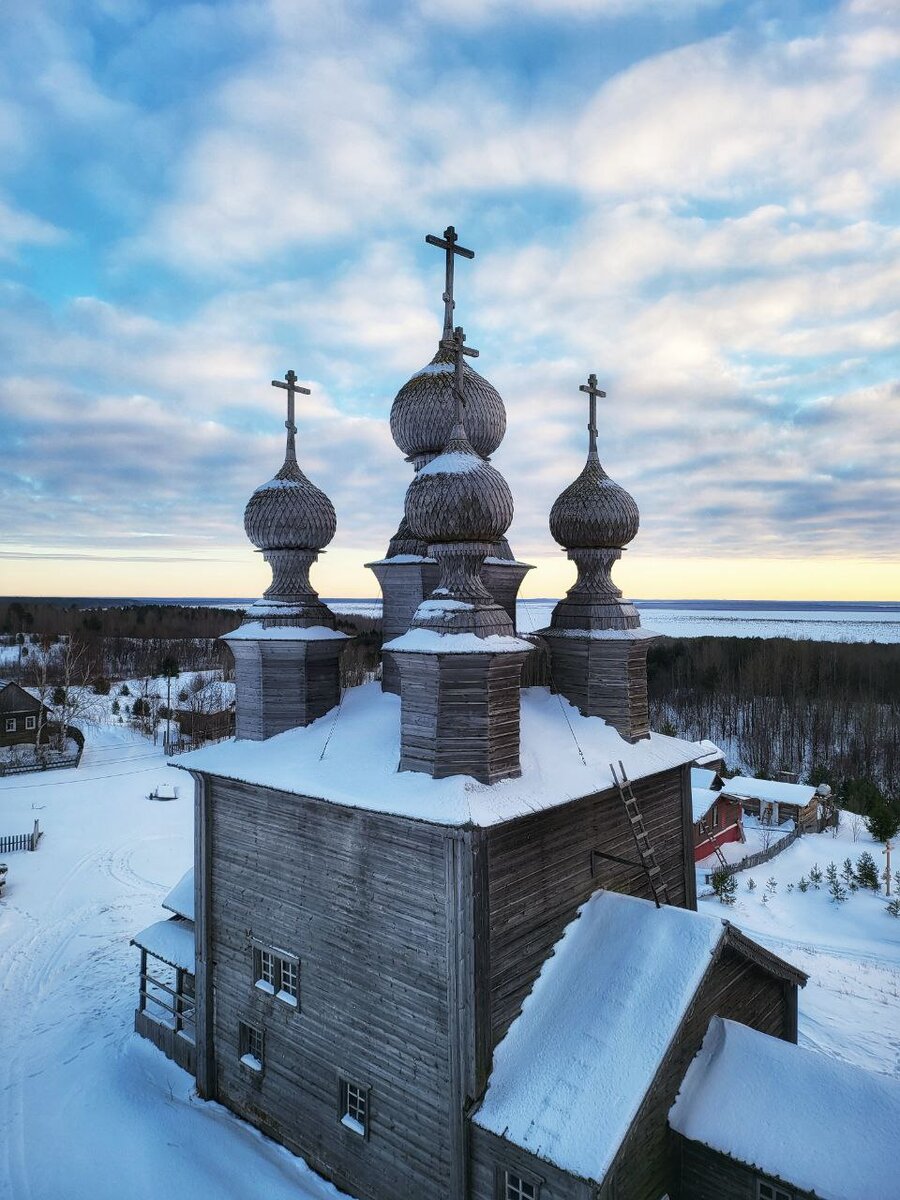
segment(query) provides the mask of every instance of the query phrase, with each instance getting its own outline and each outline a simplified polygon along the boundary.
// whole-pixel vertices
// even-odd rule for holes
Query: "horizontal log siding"
[[[401,1196],[447,1196],[450,1164],[446,830],[225,781],[211,780],[211,955],[214,964],[216,1081],[218,1099],[331,1177],[339,1188],[367,1200],[395,1200]],[[250,935],[300,956],[300,1011],[253,987]],[[365,1140],[339,1124],[338,1075],[371,1088],[370,1136]],[[265,1071],[259,1075],[239,1062],[238,1023],[244,1021],[265,1031]]]
[[[679,1196],[676,1135],[668,1128],[667,1117],[688,1067],[701,1045],[711,1019],[716,1014],[775,1036],[791,1040],[791,1022],[785,986],[726,945],[707,974],[639,1111],[601,1193],[602,1200],[656,1200],[668,1191],[673,1200]]]
[[[504,1194],[498,1187],[498,1172],[506,1169],[525,1172],[525,1177],[535,1176],[540,1182],[540,1200],[593,1200],[594,1188],[586,1183],[477,1126],[472,1125],[470,1143],[470,1200],[505,1200]]]
[[[635,861],[638,851],[618,791],[607,791],[488,830],[492,1046],[497,1044],[508,1029],[548,955],[581,904],[599,887],[653,899],[645,871],[596,859],[592,873],[591,851],[598,850]],[[685,884],[685,852],[691,841],[690,826],[685,830],[681,767],[634,783],[634,791],[673,905],[687,906]]]
[[[762,1174],[728,1157],[699,1144],[675,1135],[679,1145],[682,1168],[682,1181],[681,1200],[758,1200],[757,1181],[761,1179],[788,1191],[795,1200],[816,1200],[815,1194],[799,1190],[789,1182],[783,1182],[774,1177]],[[827,1185],[827,1180],[823,1180],[823,1186]]]

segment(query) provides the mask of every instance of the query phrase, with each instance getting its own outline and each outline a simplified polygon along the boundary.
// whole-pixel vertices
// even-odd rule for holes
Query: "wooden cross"
[[[475,257],[474,251],[458,245],[458,236],[453,226],[449,226],[444,232],[443,239],[433,235],[426,235],[425,242],[445,250],[445,289],[443,295],[444,307],[444,324],[442,341],[449,345],[453,340],[453,313],[455,306],[453,295],[455,254],[471,259]]]
[[[285,382],[272,380],[272,386],[286,390],[288,394],[288,410],[285,425],[288,432],[287,439],[287,445],[288,457],[295,457],[295,437],[297,430],[295,422],[295,395],[299,393],[307,395],[311,394],[310,389],[297,385],[297,374],[291,368],[284,377]]]
[[[598,397],[606,398],[607,393],[597,387],[597,378],[596,374],[589,374],[587,385],[580,385],[580,390],[588,394],[590,398],[589,407],[589,451],[596,452],[597,445],[596,440],[597,436],[596,415],[596,401]]]
[[[457,422],[462,423],[465,401],[464,378],[464,360],[465,356],[474,357],[479,357],[479,351],[465,345],[465,335],[462,327],[456,327],[452,334],[451,343],[455,358],[455,381],[457,397]]]

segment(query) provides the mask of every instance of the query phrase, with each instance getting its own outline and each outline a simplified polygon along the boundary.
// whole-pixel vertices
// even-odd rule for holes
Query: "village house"
[[[741,804],[722,791],[723,780],[716,771],[695,767],[691,767],[691,788],[693,820],[694,858],[697,863],[714,853],[727,842],[744,842],[743,811]]]
[[[723,781],[722,793],[741,805],[745,811],[757,817],[761,823],[777,826],[787,821],[794,821],[799,829],[806,831],[816,829],[820,802],[830,797],[830,788],[747,777],[736,776]]]
[[[33,696],[18,684],[10,680],[0,679],[0,747],[27,744],[36,745],[40,734],[46,739],[46,727],[50,712]]]
[[[721,1017],[796,1054],[798,989],[807,977],[719,917],[696,913],[691,771],[699,746],[649,730],[645,655],[653,636],[610,578],[610,571],[638,530],[638,505],[601,467],[597,449],[597,381],[589,377],[588,461],[552,507],[550,531],[577,566],[577,579],[538,637],[515,628],[515,596],[526,570],[505,542],[514,507],[507,483],[488,460],[506,430],[500,395],[465,360],[474,353],[453,320],[453,256],[471,257],[451,228],[433,241],[446,253],[444,326],[437,353],[397,394],[391,431],[414,467],[402,522],[385,558],[373,564],[390,618],[382,681],[340,691],[339,661],[347,639],[309,581],[310,568],[336,531],[335,509],[296,462],[295,373],[287,372],[286,459],[274,478],[255,490],[245,510],[245,531],[272,568],[273,582],[226,639],[236,663],[236,737],[177,760],[195,780],[194,897],[169,899],[175,915],[138,935],[142,980],[135,1028],[195,1073],[198,1096],[220,1102],[359,1200],[659,1200],[664,1194],[686,1200],[709,1195],[717,1163],[685,1173],[687,1133],[668,1122],[688,1071]],[[521,686],[523,665],[539,642],[550,656],[556,690]],[[772,1171],[751,1161],[753,1197],[766,1197]],[[816,1195],[830,1196],[828,1177],[815,1178]],[[722,1104],[722,1123],[730,1130],[734,1113]],[[156,987],[169,1006],[150,1005]]]

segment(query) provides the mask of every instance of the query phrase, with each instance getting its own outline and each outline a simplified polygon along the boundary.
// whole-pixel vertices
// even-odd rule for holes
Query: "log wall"
[[[758,1200],[757,1184],[760,1180],[787,1191],[794,1200],[816,1200],[815,1194],[798,1189],[793,1185],[764,1174],[702,1145],[675,1135],[679,1146],[681,1165],[681,1200]]]

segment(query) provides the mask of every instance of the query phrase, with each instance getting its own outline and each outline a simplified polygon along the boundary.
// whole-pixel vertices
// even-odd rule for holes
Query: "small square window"
[[[360,1136],[368,1137],[369,1103],[369,1088],[341,1079],[340,1084],[340,1100],[339,1113],[341,1124]]]
[[[281,968],[280,975],[281,975],[279,992],[282,998],[287,997],[296,1002],[298,998],[299,984],[299,962],[283,959],[280,964]]]
[[[239,1042],[240,1060],[242,1064],[255,1071],[262,1071],[264,1064],[264,1035],[261,1029],[240,1021],[239,1026]]]
[[[502,1200],[538,1200],[539,1191],[537,1183],[528,1180],[513,1171],[505,1170],[503,1174],[503,1183]]]
[[[16,731],[17,727],[17,723],[16,718],[6,718],[5,723],[5,731],[8,733]]]
[[[36,729],[36,716],[26,716],[25,721],[25,729],[31,731]]]
[[[253,977],[256,988],[295,1008],[299,1007],[299,959],[285,951],[279,950],[273,947],[253,943]]]
[[[757,1186],[757,1194],[758,1200],[793,1200],[793,1195],[775,1185],[759,1180]]]

